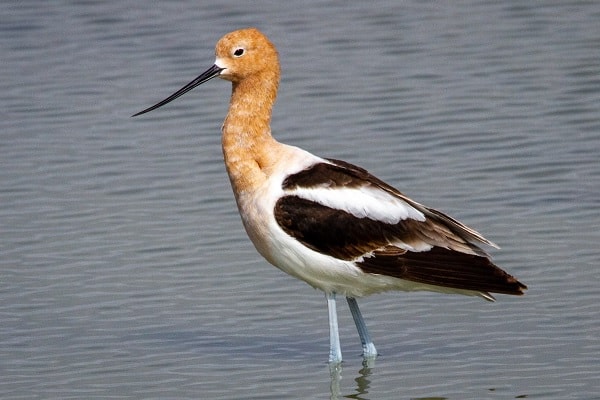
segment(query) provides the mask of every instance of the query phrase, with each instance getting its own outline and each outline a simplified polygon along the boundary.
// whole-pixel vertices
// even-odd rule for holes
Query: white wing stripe
[[[366,186],[358,188],[325,188],[321,187],[313,188],[297,188],[286,191],[286,195],[295,195],[304,199],[312,201],[331,208],[341,210],[349,213],[358,218],[368,218],[390,224],[396,224],[402,220],[411,219],[423,222],[426,219],[423,213],[413,207],[406,202],[380,189]]]

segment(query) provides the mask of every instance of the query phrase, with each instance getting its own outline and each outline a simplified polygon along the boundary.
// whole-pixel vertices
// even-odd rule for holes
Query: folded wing
[[[352,261],[366,273],[386,275],[410,281],[451,288],[509,294],[523,294],[524,285],[492,263],[487,253],[476,244],[480,243],[497,247],[474,230],[436,210],[428,208],[408,198],[394,188],[370,174],[366,170],[347,163],[335,160],[325,160],[286,178],[283,183],[284,195],[276,203],[275,216],[278,223],[285,232],[313,250],[344,260]]]

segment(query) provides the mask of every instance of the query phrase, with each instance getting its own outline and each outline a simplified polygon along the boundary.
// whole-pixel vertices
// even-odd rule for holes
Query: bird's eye
[[[236,57],[240,57],[244,54],[245,50],[242,48],[238,48],[234,51],[233,55]]]

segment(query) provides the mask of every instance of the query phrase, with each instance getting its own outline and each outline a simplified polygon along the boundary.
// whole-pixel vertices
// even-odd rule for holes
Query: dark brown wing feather
[[[364,272],[391,276],[406,280],[439,286],[460,289],[516,295],[522,295],[526,286],[491,262],[490,258],[462,253],[437,247],[425,252],[410,252],[391,246],[374,252],[373,254],[357,264]]]

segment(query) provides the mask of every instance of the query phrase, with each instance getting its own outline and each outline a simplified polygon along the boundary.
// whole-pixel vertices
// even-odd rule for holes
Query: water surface
[[[591,1],[570,4],[505,2],[374,2],[340,5],[315,1],[277,2],[180,1],[147,6],[127,1],[96,4],[85,2],[21,2],[2,5],[0,83],[0,396],[4,399],[69,398],[359,398],[363,399],[494,398],[597,399],[600,351],[598,297],[600,152],[600,6]],[[441,209],[474,227],[503,248],[493,251],[495,261],[531,287],[524,298],[501,296],[492,304],[473,298],[423,293],[390,293],[361,300],[362,309],[381,355],[372,366],[363,367],[358,337],[346,306],[339,307],[344,364],[332,379],[326,362],[328,346],[326,303],[322,294],[268,265],[257,255],[243,232],[222,162],[219,129],[226,111],[230,85],[215,80],[160,110],[133,120],[129,116],[173,92],[212,64],[214,43],[226,32],[248,26],[258,26],[279,46],[283,76],[272,128],[278,139],[324,156],[343,159],[365,167],[420,202]]]

